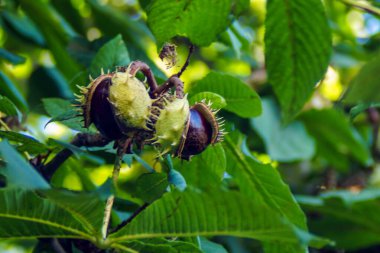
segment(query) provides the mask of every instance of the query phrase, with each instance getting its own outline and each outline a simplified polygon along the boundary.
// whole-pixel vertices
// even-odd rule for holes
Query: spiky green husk
[[[179,144],[183,134],[186,123],[189,117],[189,104],[186,96],[182,99],[176,98],[173,102],[165,101],[166,105],[165,104],[164,109],[160,109],[160,113],[155,124],[155,130],[156,130],[154,138],[155,142],[153,143],[159,146],[161,150],[160,155],[162,155],[171,151],[175,151]]]
[[[111,103],[114,105],[116,114],[123,124],[128,128],[132,128],[147,129],[147,122],[149,119],[150,112],[150,108],[152,104],[152,101],[149,96],[144,85],[141,81],[136,78],[132,76],[127,72],[116,72],[112,79],[112,86],[110,86],[110,94],[109,98]]]

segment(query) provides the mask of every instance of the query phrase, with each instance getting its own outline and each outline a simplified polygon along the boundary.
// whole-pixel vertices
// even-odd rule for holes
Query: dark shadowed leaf
[[[77,63],[69,54],[67,47],[70,38],[74,33],[64,20],[53,8],[49,3],[41,0],[27,1],[29,0],[21,0],[20,3],[22,9],[36,25],[43,35],[46,41],[46,43],[54,57],[57,67],[62,73],[65,76],[66,80],[70,80],[80,71],[80,67]],[[71,86],[74,90],[74,85]]]
[[[343,101],[350,104],[356,104],[362,102],[370,103],[373,102],[380,102],[380,96],[379,92],[373,92],[380,90],[380,83],[377,77],[380,70],[380,56],[378,53],[372,60],[365,64],[357,75],[352,81],[349,88],[344,96]]]
[[[319,196],[315,197],[307,196],[298,196],[297,199],[305,211],[319,214],[319,219],[310,222],[311,230],[315,233],[330,238],[336,242],[338,248],[349,250],[353,250],[366,247],[380,243],[380,228],[379,230],[380,219],[378,214],[380,211],[380,193],[379,189],[368,189],[360,192],[361,193],[341,190],[323,193]]]
[[[49,185],[37,172],[21,155],[17,153],[15,149],[6,141],[2,141],[0,144],[0,154],[2,158],[5,162],[5,166],[0,169],[0,173],[6,177],[7,187],[17,187],[25,189],[45,189],[50,187]],[[2,204],[0,208],[4,206],[4,201],[2,201],[3,205]],[[17,201],[12,204],[16,205]]]
[[[26,102],[23,96],[20,92],[8,77],[2,72],[0,72],[0,89],[1,95],[3,95],[9,98],[20,110],[24,111],[24,112],[28,110],[28,107]]]
[[[352,120],[361,113],[365,111],[370,108],[378,108],[380,107],[380,103],[373,103],[369,102],[371,103],[361,103],[357,105],[352,108],[351,108],[350,112],[350,116],[351,120]]]
[[[252,125],[263,139],[268,153],[271,159],[283,162],[289,162],[297,160],[306,160],[311,158],[315,152],[315,144],[313,139],[309,136],[303,123],[299,121],[295,121],[287,125],[282,125],[280,111],[274,100],[270,99],[262,99],[263,111],[262,115],[251,120]]]
[[[372,159],[369,150],[369,148],[361,137],[357,132],[350,124],[347,118],[340,111],[332,109],[326,109],[322,110],[311,110],[302,114],[300,118],[304,123],[310,135],[314,137],[317,145],[317,152],[327,160],[334,166],[339,169],[346,171],[349,169],[349,158],[352,157],[364,165],[368,165],[372,163]]]
[[[17,108],[14,103],[7,98],[8,97],[2,96],[0,94],[0,112],[1,112],[8,116],[18,116],[19,114],[19,112]]]
[[[0,48],[0,58],[2,58],[11,63],[14,65],[16,65],[24,63],[26,59],[23,57],[12,53],[4,49]]]
[[[42,47],[46,46],[46,42],[44,38],[38,29],[32,21],[26,16],[20,16],[13,13],[9,11],[5,11],[1,13],[5,28],[15,34],[20,38],[32,44]]]

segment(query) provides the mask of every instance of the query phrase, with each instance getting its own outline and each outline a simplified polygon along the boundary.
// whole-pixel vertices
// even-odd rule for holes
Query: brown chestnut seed
[[[199,112],[194,109],[190,109],[190,114],[189,127],[187,132],[186,139],[181,155],[182,159],[188,159],[191,155],[195,155],[200,153],[205,150],[211,141],[211,135],[212,133],[210,124],[206,120]]]
[[[107,74],[103,74],[94,80],[93,79],[87,87],[78,86],[82,94],[77,96],[82,108],[85,123],[84,125],[87,129],[93,123],[102,135],[110,139],[118,139],[124,136],[132,136],[138,131],[146,130],[147,131],[152,131],[147,125],[150,121],[149,117],[150,113],[150,109],[152,102],[146,89],[144,84],[132,75],[130,73],[130,67],[124,72],[116,72]]]
[[[101,134],[110,139],[116,139],[121,138],[122,134],[118,126],[113,108],[109,101],[109,88],[112,83],[112,74],[105,74],[107,75],[102,75],[93,81],[92,81],[87,90],[82,88],[83,96],[81,99],[84,118],[84,127],[88,128],[92,122],[94,124]]]
[[[177,151],[177,154],[180,158],[188,160],[192,156],[200,153],[204,151],[210,144],[214,144],[220,141],[224,135],[223,130],[219,129],[221,124],[215,116],[216,112],[211,109],[209,105],[207,105],[203,102],[201,102],[196,104],[190,108],[190,115],[189,120],[186,127],[184,131],[186,133],[184,138],[182,138],[181,142]]]

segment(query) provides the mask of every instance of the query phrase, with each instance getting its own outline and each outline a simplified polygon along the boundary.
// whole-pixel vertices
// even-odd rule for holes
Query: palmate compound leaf
[[[115,233],[110,235],[110,243],[119,243],[124,241],[145,238],[168,237],[188,237],[200,235],[208,236],[221,235],[229,235],[241,237],[252,238],[267,241],[280,241],[298,243],[298,238],[296,237],[292,228],[289,224],[284,223],[278,214],[270,209],[262,202],[256,201],[238,192],[226,191],[211,191],[200,193],[188,189],[183,192],[179,192],[175,191],[167,193],[160,199],[156,201],[147,208],[128,224]]]
[[[297,233],[304,246],[301,249],[299,244],[288,242],[284,242],[266,243],[265,245],[273,249],[279,249],[278,243],[289,249],[289,252],[305,252],[306,248],[308,244],[314,247],[320,247],[329,242],[325,240],[307,233],[307,228],[305,215],[294,198],[288,186],[282,180],[280,175],[277,170],[268,164],[263,164],[259,163],[250,156],[243,153],[240,144],[235,143],[232,138],[232,134],[237,141],[241,137],[231,133],[227,135],[224,143],[227,159],[227,171],[236,181],[242,193],[252,199],[259,202],[264,201],[271,211],[276,213],[290,224],[294,226]]]
[[[346,190],[340,190],[322,193],[318,196],[297,196],[297,200],[305,211],[318,215],[318,219],[311,219],[309,224],[312,231],[318,234],[332,239],[336,242],[337,248],[353,251],[357,249],[364,248],[380,243],[380,218],[379,214],[380,210],[380,189],[372,188],[374,189],[366,189],[359,192],[353,192]]]
[[[268,79],[272,86],[282,108],[284,121],[290,121],[300,111],[305,103],[310,97],[317,82],[321,79],[328,66],[331,50],[331,35],[321,0],[271,0],[267,2],[267,11],[265,25],[266,30],[265,37],[265,54]]]
[[[0,190],[0,217],[0,238],[41,238],[46,237],[69,238],[79,238],[92,240],[92,236],[88,233],[89,231],[75,215],[64,208],[40,196],[34,192],[25,190],[18,188],[4,188]]]
[[[148,238],[150,239],[134,240],[125,242],[114,245],[115,249],[116,248],[124,249],[125,246],[129,248],[124,250],[129,251],[132,249],[137,251],[135,252],[142,253],[153,253],[151,252],[158,253],[205,253],[200,250],[197,246],[191,243],[173,239],[169,240],[162,238]]]

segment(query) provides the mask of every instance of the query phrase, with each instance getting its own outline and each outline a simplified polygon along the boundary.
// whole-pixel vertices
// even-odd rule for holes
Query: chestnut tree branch
[[[135,61],[131,63],[129,67],[130,69],[130,73],[133,77],[134,76],[140,71],[144,74],[147,79],[148,84],[150,88],[151,93],[152,92],[158,88],[158,86],[154,76],[149,66],[145,63],[141,61]]]
[[[192,43],[189,47],[189,52],[186,60],[184,64],[178,73],[173,76],[177,76],[179,78],[186,69],[188,66],[190,62],[190,59],[194,51],[194,46]]]
[[[71,142],[72,145],[79,147],[85,146],[88,147],[101,147],[107,145],[111,141],[100,134],[94,134],[78,133]],[[51,161],[41,168],[40,172],[47,181],[50,181],[55,171],[59,168],[61,164],[65,162],[73,153],[71,150],[65,148],[58,153]]]
[[[353,0],[338,0],[341,2],[347,5],[352,6],[359,9],[363,10],[371,14],[375,15],[380,16],[380,9],[373,6],[369,3],[367,1]]]

